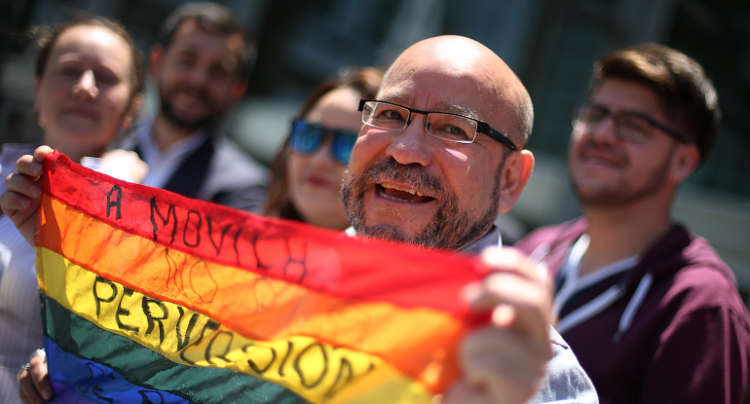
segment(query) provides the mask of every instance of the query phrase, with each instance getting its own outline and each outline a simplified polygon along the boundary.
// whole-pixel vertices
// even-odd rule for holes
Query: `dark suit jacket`
[[[216,130],[211,130],[210,135],[202,144],[185,157],[165,184],[163,189],[189,197],[208,201],[254,213],[260,213],[266,200],[269,172],[264,166],[245,154],[237,144],[223,136]],[[137,139],[129,139],[135,142],[133,150],[140,154],[140,146]]]

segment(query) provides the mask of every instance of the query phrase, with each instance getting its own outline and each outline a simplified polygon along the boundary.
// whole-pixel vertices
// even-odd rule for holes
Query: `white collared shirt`
[[[21,403],[18,393],[19,387],[16,375],[19,366],[29,360],[28,355],[34,350],[43,346],[43,340],[40,300],[37,291],[39,287],[35,267],[35,248],[30,245],[18,231],[12,221],[5,215],[0,215],[0,403]],[[16,172],[14,163],[19,153],[11,156],[5,145],[1,159],[0,173],[3,177]],[[25,149],[20,149],[27,153],[31,152],[36,146],[30,145]],[[0,186],[0,193],[5,190],[4,180]],[[98,167],[86,166],[93,169]]]
[[[141,159],[148,165],[148,173],[141,183],[148,186],[159,188],[163,188],[184,159],[193,151],[201,145],[208,135],[204,129],[198,131],[186,138],[180,140],[171,145],[162,153],[159,149],[154,138],[152,129],[153,123],[153,119],[136,128],[137,132],[135,138],[135,142],[139,146]],[[135,144],[129,145],[131,150],[135,147]]]

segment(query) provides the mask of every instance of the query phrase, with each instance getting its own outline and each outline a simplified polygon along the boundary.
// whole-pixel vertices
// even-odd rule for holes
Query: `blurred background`
[[[536,116],[533,134],[528,146],[538,158],[532,179],[508,218],[523,231],[573,218],[581,212],[569,188],[565,164],[572,106],[585,98],[593,61],[608,51],[645,41],[663,43],[683,51],[701,63],[718,88],[723,119],[718,140],[709,158],[682,189],[674,209],[675,220],[686,223],[694,232],[707,238],[735,271],[743,298],[750,304],[750,115],[750,13],[750,0],[274,0],[226,0],[217,2],[228,6],[252,31],[259,45],[258,61],[250,78],[249,92],[225,122],[225,132],[261,162],[268,163],[287,134],[290,119],[312,87],[347,66],[371,65],[385,68],[405,47],[427,37],[443,34],[458,34],[478,40],[499,54],[524,82],[534,100]],[[157,30],[168,13],[183,1],[173,0],[0,0],[0,142],[38,142],[41,137],[32,108],[33,48],[24,38],[24,31],[36,25],[60,22],[81,11],[99,14],[119,20],[131,31],[144,55],[156,39]]]

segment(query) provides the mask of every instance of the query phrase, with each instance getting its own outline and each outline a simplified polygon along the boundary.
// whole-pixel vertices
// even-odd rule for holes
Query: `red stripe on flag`
[[[346,237],[337,233],[294,222],[262,217],[202,201],[186,198],[166,191],[121,181],[74,164],[64,155],[54,151],[45,161],[44,189],[48,195],[84,213],[121,230],[204,259],[293,283],[337,297],[354,300],[387,302],[404,308],[427,307],[462,317],[467,316],[467,307],[459,299],[460,289],[467,283],[481,279],[470,257],[403,247],[390,243],[371,240],[366,242]],[[310,259],[310,251],[333,250],[338,262]]]

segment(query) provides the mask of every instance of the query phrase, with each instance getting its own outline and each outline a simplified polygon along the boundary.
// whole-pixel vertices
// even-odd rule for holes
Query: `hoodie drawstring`
[[[609,288],[601,294],[589,302],[560,319],[556,328],[559,333],[563,334],[572,328],[589,319],[602,311],[621,298],[625,294],[626,288],[620,283]]]
[[[613,345],[619,343],[622,336],[630,327],[637,311],[645,298],[653,282],[653,277],[651,273],[647,273],[640,281],[632,297],[622,315],[620,319],[617,332],[613,338]]]

